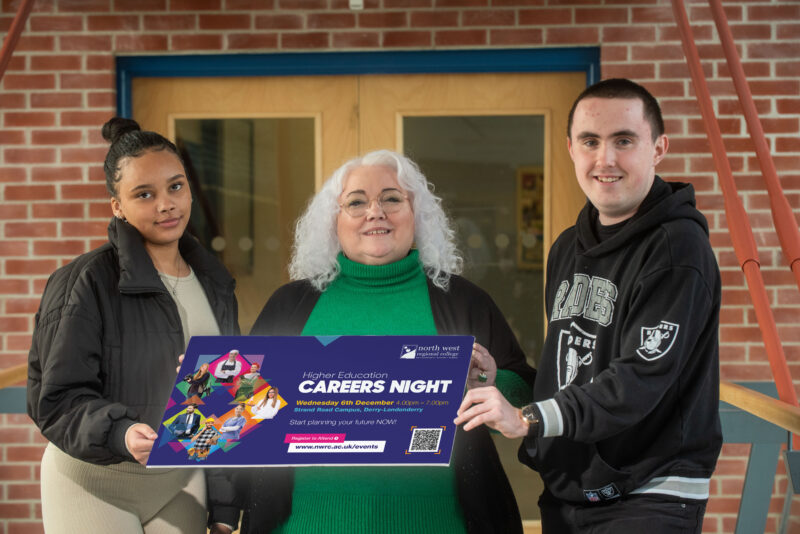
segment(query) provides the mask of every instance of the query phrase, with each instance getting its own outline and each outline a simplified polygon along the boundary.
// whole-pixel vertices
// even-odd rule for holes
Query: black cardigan
[[[478,534],[507,534],[522,533],[521,519],[511,487],[506,477],[488,430],[483,426],[467,432],[457,429],[453,454],[459,500],[468,532]],[[513,371],[532,386],[535,375],[504,317],[488,294],[464,278],[451,276],[449,290],[445,292],[428,281],[430,301],[436,327],[439,335],[471,335],[494,356],[498,368]],[[266,468],[247,470],[213,470],[209,475],[210,523],[218,522],[234,525],[238,523],[240,510],[244,510],[241,529],[242,534],[268,533],[286,520],[291,513],[291,500],[294,471],[290,468]],[[268,301],[254,325],[250,335],[300,335],[321,294],[307,281],[296,281],[279,288]]]

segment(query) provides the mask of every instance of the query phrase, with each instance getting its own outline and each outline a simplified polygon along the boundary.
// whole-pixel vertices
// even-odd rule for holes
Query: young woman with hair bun
[[[184,165],[174,144],[156,132],[143,131],[133,119],[113,118],[103,126],[103,137],[111,143],[104,166],[113,215],[108,227],[109,242],[56,270],[47,283],[36,318],[29,359],[28,412],[49,442],[43,457],[41,478],[43,523],[48,534],[83,532],[154,533],[206,532],[206,487],[203,472],[191,469],[144,469],[175,378],[175,363],[192,335],[239,334],[234,281],[221,263],[185,231],[191,214],[192,198]]]

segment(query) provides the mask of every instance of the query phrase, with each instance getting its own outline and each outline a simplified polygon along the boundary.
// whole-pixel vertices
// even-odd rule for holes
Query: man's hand
[[[136,461],[145,466],[157,435],[149,425],[141,423],[136,423],[128,428],[125,435],[125,443],[126,447]]]
[[[218,523],[214,523],[211,527],[209,531],[210,534],[231,534],[232,532],[231,528],[225,525]]]
[[[176,368],[176,373],[179,373],[181,365],[184,359],[184,354],[182,354],[178,356],[178,361],[179,365]]]
[[[496,430],[508,438],[515,438],[527,436],[529,425],[522,420],[519,409],[512,406],[494,386],[472,389],[466,394],[457,412],[457,418],[453,421],[457,425],[464,424],[464,430],[468,431],[484,423],[491,428]]]

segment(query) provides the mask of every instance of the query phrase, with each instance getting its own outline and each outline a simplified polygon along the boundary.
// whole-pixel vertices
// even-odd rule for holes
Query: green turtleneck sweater
[[[406,466],[402,467],[302,467],[296,468],[291,517],[277,532],[284,534],[305,534],[309,532],[332,534],[435,532],[443,534],[464,533],[465,528],[457,496],[453,467]],[[357,263],[339,255],[341,273],[321,295],[302,331],[302,335],[437,335],[429,298],[426,277],[421,267],[417,251],[413,251],[405,258],[390,265],[372,266]]]

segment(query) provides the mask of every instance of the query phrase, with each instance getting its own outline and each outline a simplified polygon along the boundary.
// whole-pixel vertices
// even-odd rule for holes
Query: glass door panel
[[[527,180],[533,170],[544,168],[544,117],[540,115],[476,116],[403,117],[403,145],[406,154],[419,164],[423,172],[434,185],[436,194],[442,198],[444,207],[456,225],[459,248],[464,259],[464,275],[492,295],[511,326],[531,362],[541,349],[544,322],[543,307],[531,304],[543,302],[543,283],[542,268],[543,246],[541,238],[543,216],[542,209],[525,211],[524,200],[518,194],[521,180]],[[541,196],[537,205],[542,206],[544,192],[540,187]],[[538,234],[527,230],[538,227]]]
[[[216,251],[237,280],[240,325],[244,333],[248,333],[262,307],[275,288],[288,281],[286,270],[292,242],[294,223],[308,199],[334,169],[357,153],[358,88],[356,76],[287,76],[283,77],[205,78],[138,78],[133,81],[133,117],[145,128],[163,133],[179,144],[186,155],[196,197],[191,221],[192,229],[210,249]]]
[[[175,141],[184,158],[195,201],[193,207],[189,230],[210,250],[215,251],[237,281],[241,323],[248,331],[269,294],[288,280],[286,269],[291,251],[293,224],[314,191],[314,118],[208,119],[175,119]]]

